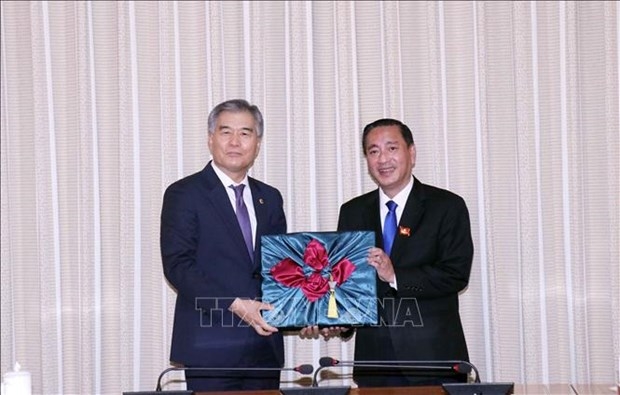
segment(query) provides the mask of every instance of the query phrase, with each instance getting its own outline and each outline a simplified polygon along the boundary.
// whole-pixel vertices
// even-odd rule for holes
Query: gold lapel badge
[[[399,234],[402,236],[406,237],[410,237],[411,235],[411,230],[409,227],[399,226]]]

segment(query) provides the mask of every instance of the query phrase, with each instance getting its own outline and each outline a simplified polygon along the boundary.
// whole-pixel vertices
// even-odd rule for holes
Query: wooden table
[[[615,385],[611,384],[571,384],[576,394],[581,395],[620,395],[620,384]]]
[[[521,395],[527,394],[536,395],[620,395],[615,384],[551,384],[547,385],[541,384],[515,384],[514,389],[514,395]],[[348,395],[447,395],[441,386],[433,386],[431,387],[401,387],[379,388],[351,388]],[[197,395],[230,395],[234,394],[245,395],[281,395],[280,391],[276,390],[269,391],[254,391],[232,392],[201,392],[195,394]]]
[[[574,391],[569,384],[551,384],[547,385],[539,384],[515,384],[514,394],[518,394],[545,395],[575,395]]]
[[[399,388],[395,387],[385,388],[351,388],[348,395],[446,395],[445,391],[440,387],[433,386],[429,387],[407,387]],[[280,390],[267,390],[263,391],[253,391],[231,392],[226,391],[224,392],[199,392],[194,395],[230,395],[234,393],[241,395],[281,395]],[[326,388],[329,386],[323,386]]]

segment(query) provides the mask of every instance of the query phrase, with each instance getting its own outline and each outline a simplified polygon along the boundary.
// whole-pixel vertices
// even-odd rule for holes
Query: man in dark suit
[[[243,100],[231,100],[217,105],[211,112],[208,119],[208,146],[213,158],[202,171],[184,178],[170,185],[165,192],[161,217],[161,251],[165,277],[177,292],[170,361],[187,367],[274,368],[273,371],[186,371],[187,388],[196,391],[279,389],[280,368],[283,364],[283,339],[278,330],[264,322],[260,312],[273,306],[261,303],[260,242],[262,235],[286,233],[286,222],[281,193],[276,189],[246,175],[258,154],[263,133],[263,118],[259,109]]]
[[[377,270],[377,289],[381,322],[378,326],[358,328],[355,349],[355,361],[468,360],[468,352],[459,314],[458,294],[468,285],[473,256],[473,248],[468,210],[463,199],[451,192],[422,183],[412,175],[416,157],[416,150],[410,129],[400,121],[389,119],[380,119],[366,126],[363,132],[363,149],[370,175],[378,185],[378,189],[355,198],[341,206],[338,225],[339,231],[370,230],[375,232],[379,248],[369,250],[368,261]],[[373,370],[354,367],[354,379],[360,387],[430,385],[463,380],[462,374],[455,376],[453,372],[427,372],[400,370]],[[384,231],[391,226],[384,222],[392,215],[393,234],[384,237]],[[353,331],[348,331],[343,336],[351,335]],[[391,215],[389,206],[394,207]]]

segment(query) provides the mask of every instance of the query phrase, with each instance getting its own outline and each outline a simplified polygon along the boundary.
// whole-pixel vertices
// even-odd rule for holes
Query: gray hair
[[[258,138],[262,138],[264,127],[263,117],[258,107],[242,99],[233,99],[221,103],[215,106],[208,116],[208,133],[212,135],[215,131],[217,120],[222,112],[247,112],[251,114],[255,121],[257,130],[256,130]]]

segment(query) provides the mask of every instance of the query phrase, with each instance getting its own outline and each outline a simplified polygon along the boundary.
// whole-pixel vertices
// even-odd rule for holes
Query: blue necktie
[[[231,185],[230,187],[235,191],[236,205],[236,214],[238,222],[242,231],[246,246],[248,250],[250,256],[253,261],[253,252],[254,252],[252,239],[252,235],[251,224],[248,211],[243,198],[243,192],[245,185],[241,184],[236,186]]]
[[[396,216],[396,212],[397,204],[391,200],[386,203],[389,211],[385,219],[383,233],[383,244],[385,253],[389,256],[392,248],[396,233],[397,223]]]

